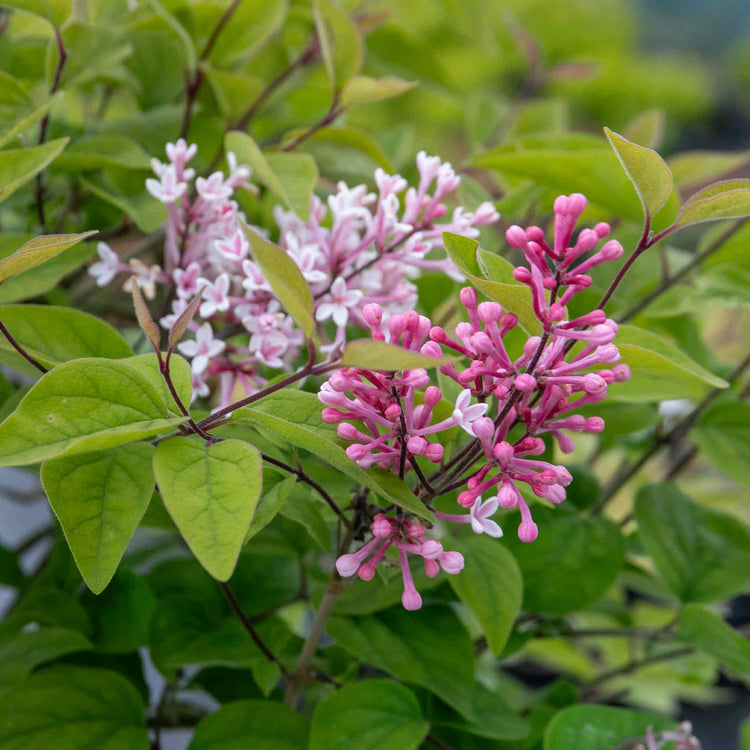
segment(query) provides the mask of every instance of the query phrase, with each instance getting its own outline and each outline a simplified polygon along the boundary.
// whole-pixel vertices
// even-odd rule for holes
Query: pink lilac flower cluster
[[[266,368],[285,369],[295,360],[305,339],[280,304],[259,267],[253,262],[243,226],[245,219],[234,197],[238,189],[253,190],[250,171],[228,153],[228,175],[218,171],[206,178],[198,177],[189,165],[198,149],[181,139],[166,146],[167,163],[151,160],[156,177],[145,181],[148,192],[167,207],[164,266],[147,266],[135,258],[126,265],[104,242],[99,245],[99,260],[89,271],[105,287],[119,274],[127,274],[126,289],[135,281],[148,299],[153,299],[159,284],[175,294],[171,312],[159,321],[169,329],[194,295],[202,290],[202,301],[193,328],[195,339],[182,342],[178,350],[192,361],[194,397],[209,395],[209,379],[218,377],[221,384],[221,406],[255,391],[266,382],[262,375]],[[458,188],[460,180],[449,164],[421,153],[417,157],[419,186],[410,188],[402,177],[376,170],[377,193],[369,193],[364,185],[350,188],[342,182],[328,200],[328,209],[317,196],[312,196],[308,221],[277,208],[275,212],[282,247],[293,259],[313,291],[316,318],[321,324],[331,319],[336,330],[331,347],[344,341],[346,324],[363,324],[361,307],[379,299],[391,313],[416,303],[416,289],[409,279],[425,268],[458,273],[450,260],[426,257],[440,247],[443,230],[476,237],[479,226],[498,220],[492,204],[483,204],[474,214],[457,207],[448,221],[439,222],[449,211],[443,201]],[[216,334],[220,330],[231,333],[231,342]],[[247,334],[246,344],[237,335],[238,331]],[[329,210],[331,227],[323,226]]]
[[[466,365],[443,364],[440,371],[463,387],[452,416],[430,425],[433,410],[443,396],[423,369],[397,373],[349,368],[338,372],[322,386],[319,397],[325,405],[323,420],[338,424],[338,436],[351,443],[346,453],[363,467],[375,465],[403,474],[412,467],[421,475],[417,460],[420,456],[436,463],[443,461],[443,446],[428,441],[427,437],[460,424],[475,440],[463,463],[457,458],[459,477],[482,460],[466,481],[466,488],[458,494],[457,505],[471,510],[466,514],[434,513],[444,521],[470,524],[475,532],[500,537],[503,530],[490,518],[498,508],[519,508],[521,519],[517,535],[522,542],[534,542],[539,532],[519,486],[526,485],[533,494],[557,505],[563,501],[572,478],[566,467],[538,458],[547,449],[541,435],[549,433],[564,454],[575,449],[568,432],[602,432],[604,420],[572,413],[579,408],[603,400],[611,383],[626,381],[631,376],[614,343],[618,325],[599,309],[571,320],[565,306],[577,292],[592,284],[587,272],[598,264],[621,257],[623,247],[614,239],[583,260],[611,230],[605,223],[580,231],[573,243],[574,226],[586,207],[585,196],[574,194],[556,199],[553,241],[548,244],[541,228],[511,226],[507,231],[508,244],[522,251],[529,266],[516,268],[514,278],[529,287],[542,334],[528,337],[520,352],[510,355],[504,339],[518,324],[518,318],[494,301],[479,302],[475,289],[466,286],[459,295],[469,321],[457,324],[453,337],[415,312],[392,315],[384,325],[382,308],[372,303],[361,310],[373,337],[433,357],[442,357],[444,350],[461,355]]]
[[[389,548],[394,547],[397,553],[402,575],[404,590],[402,597],[402,604],[406,610],[416,610],[422,607],[422,599],[414,584],[413,576],[409,563],[408,555],[413,554],[423,558],[425,573],[430,577],[435,577],[441,568],[448,574],[457,574],[464,568],[464,557],[456,551],[445,551],[441,543],[434,540],[424,540],[425,528],[421,523],[399,518],[389,518],[382,514],[376,514],[372,526],[373,539],[355,553],[342,555],[336,561],[337,572],[343,577],[350,577],[356,574],[364,581],[371,581]]]
[[[634,750],[660,750],[666,746],[672,747],[676,750],[701,750],[702,746],[698,738],[693,735],[693,730],[691,722],[683,722],[673,731],[664,732],[658,735],[654,733],[651,727],[648,728],[645,740],[645,744],[638,744]]]

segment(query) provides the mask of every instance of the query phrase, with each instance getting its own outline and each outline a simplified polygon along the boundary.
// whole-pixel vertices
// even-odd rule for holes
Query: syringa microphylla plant
[[[9,0],[0,9],[0,749],[215,750],[219,748],[517,750],[688,750],[733,744],[709,738],[711,730],[735,732],[733,698],[747,697],[750,545],[744,487],[750,484],[747,327],[750,194],[746,151],[716,152],[707,133],[723,116],[709,101],[708,71],[639,50],[622,2],[357,3],[340,0]],[[722,70],[722,95],[741,103],[737,71]],[[677,133],[692,151],[659,157]],[[693,732],[692,704],[707,706]]]
[[[502,529],[490,518],[498,508],[520,510],[519,540],[532,543],[540,533],[518,484],[525,484],[537,496],[557,505],[564,501],[572,476],[565,467],[537,458],[547,450],[541,435],[550,432],[564,454],[574,450],[568,432],[601,433],[605,425],[600,417],[575,414],[575,410],[604,400],[609,384],[628,381],[631,372],[614,345],[618,325],[599,308],[570,320],[565,304],[593,282],[587,272],[603,262],[620,259],[624,249],[616,239],[607,240],[597,251],[598,243],[610,234],[610,226],[604,222],[573,237],[574,229],[588,202],[582,194],[558,197],[554,204],[553,237],[548,245],[542,228],[511,226],[505,234],[510,245],[522,251],[528,265],[514,269],[514,278],[531,288],[534,311],[541,325],[542,335],[528,337],[516,359],[510,357],[503,339],[518,326],[518,318],[494,301],[479,302],[474,288],[464,286],[459,295],[469,321],[457,323],[454,338],[415,311],[391,314],[385,322],[383,308],[369,302],[361,311],[374,339],[440,359],[444,348],[461,356],[462,363],[441,365],[440,371],[463,387],[450,418],[434,421],[433,410],[443,396],[424,368],[394,372],[348,367],[335,372],[321,388],[318,398],[328,407],[322,411],[323,421],[337,425],[338,436],[351,444],[345,453],[362,467],[378,466],[404,477],[406,471],[417,471],[426,500],[466,485],[458,494],[457,505],[470,510],[466,515],[435,511],[442,521],[470,524],[474,533],[502,537]],[[355,554],[345,554],[336,562],[339,574],[370,580],[391,543],[398,551],[404,584],[403,607],[417,610],[423,602],[415,591],[406,552],[424,556],[427,575],[437,575],[436,559],[442,562],[442,544],[433,540],[422,542],[425,530],[420,523],[418,534],[399,514],[394,520],[378,515],[371,526],[374,539]],[[442,465],[445,450],[433,437],[458,425],[475,439],[428,479],[422,474],[417,457]],[[478,461],[480,465],[467,479],[455,481]],[[452,560],[452,567],[451,574],[463,566]]]

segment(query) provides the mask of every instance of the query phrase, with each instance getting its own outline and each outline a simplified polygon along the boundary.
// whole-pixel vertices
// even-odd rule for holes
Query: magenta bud
[[[545,494],[546,499],[555,504],[560,504],[565,500],[566,496],[566,492],[563,486],[557,485],[551,485],[547,490]]]
[[[573,193],[568,198],[567,209],[569,213],[578,216],[580,216],[586,208],[587,204],[587,199],[582,193]]]
[[[465,308],[468,310],[476,308],[478,299],[476,291],[471,287],[463,287],[460,292],[460,299]]]
[[[444,343],[449,340],[447,335],[444,330],[444,329],[438,326],[434,326],[430,329],[429,336],[434,342],[440,343]]]
[[[439,387],[435,386],[428,386],[424,393],[424,404],[431,408],[435,406],[440,401],[442,397],[442,393]]]
[[[517,376],[514,381],[515,387],[522,392],[531,392],[537,387],[537,381],[532,375],[525,373]]]
[[[557,286],[557,282],[555,278],[550,275],[543,280],[542,284],[545,289],[551,291]]]
[[[566,195],[561,195],[556,198],[553,205],[553,209],[555,214],[566,214],[568,211],[568,199]]]
[[[525,356],[532,357],[536,351],[541,341],[541,338],[537,336],[531,336],[524,345],[523,351]]]
[[[594,416],[586,419],[586,431],[595,433],[599,433],[603,431],[605,427],[605,423],[603,419],[599,417]]]
[[[615,260],[621,257],[624,251],[622,245],[617,240],[613,239],[605,243],[600,250],[601,255],[605,260],[610,261]]]
[[[462,491],[458,496],[457,501],[460,506],[466,508],[470,508],[474,503],[476,495],[470,491]]]
[[[500,464],[506,465],[513,459],[515,454],[514,447],[506,441],[501,441],[494,446],[493,453]]]
[[[440,569],[439,565],[437,561],[428,559],[424,559],[424,565],[425,573],[429,578],[433,578],[437,576]]]
[[[406,443],[408,452],[414,455],[424,455],[425,452],[429,444],[427,440],[422,437],[414,436],[408,439]]]
[[[383,539],[387,538],[391,535],[393,528],[389,519],[382,514],[377,514],[374,519],[372,527],[372,532],[375,537]]]
[[[513,274],[514,279],[520,283],[529,284],[531,281],[531,274],[529,270],[523,267],[516,267],[513,271],[512,276]]]
[[[472,431],[475,436],[481,440],[486,440],[491,439],[494,433],[495,429],[494,423],[492,419],[488,417],[479,417],[472,423]]]
[[[403,333],[406,327],[406,322],[403,315],[399,314],[393,314],[388,321],[388,328],[391,334],[392,344]]]
[[[382,321],[382,309],[380,305],[376,303],[367,303],[362,309],[362,316],[367,323],[374,328],[379,328]]]
[[[402,605],[406,610],[411,611],[419,610],[422,605],[422,599],[419,593],[415,589],[405,590],[402,596]]]
[[[400,417],[401,413],[401,409],[399,405],[394,403],[389,405],[384,412],[385,417],[389,420],[394,421]]]
[[[429,341],[424,343],[420,349],[420,353],[426,356],[438,359],[443,357],[443,353],[439,345],[434,341]]]
[[[621,364],[616,364],[612,369],[612,373],[614,374],[616,382],[625,382],[629,380],[631,376],[631,372],[629,366],[623,363]]]
[[[357,461],[361,459],[366,455],[368,451],[364,445],[358,443],[354,443],[347,448],[346,451],[347,456],[352,460]]]
[[[454,575],[460,573],[464,566],[464,559],[460,552],[453,551],[447,551],[439,558],[439,562],[444,571],[449,574]]]
[[[609,235],[611,231],[611,228],[609,224],[605,222],[602,222],[597,224],[594,228],[594,230],[600,239],[605,237]]]
[[[337,432],[338,436],[344,440],[352,441],[357,440],[358,436],[358,430],[354,426],[349,423],[341,422],[337,428]]]
[[[538,526],[532,521],[523,521],[518,528],[518,537],[520,541],[527,543],[535,541],[538,536]]]
[[[504,479],[501,487],[498,491],[497,496],[498,503],[501,508],[508,509],[515,507],[517,503],[517,496],[512,483],[510,479]]]
[[[342,412],[335,408],[327,408],[322,411],[322,420],[328,424],[336,424],[340,422],[343,418]]]
[[[565,308],[558,303],[554,303],[549,307],[548,312],[548,319],[550,322],[557,323],[565,319]]]
[[[590,394],[600,393],[606,390],[607,386],[606,381],[600,376],[591,372],[583,377],[582,384],[585,391]]]
[[[444,453],[444,447],[438,443],[430,444],[426,450],[425,454],[424,454],[427,459],[434,463],[438,463],[442,460]]]
[[[496,302],[485,301],[478,305],[478,314],[480,319],[485,323],[496,322],[501,319],[503,312],[502,306]]]
[[[529,240],[541,244],[544,240],[544,231],[540,227],[536,226],[531,226],[526,229],[526,235]]]
[[[435,560],[443,554],[443,548],[440,542],[433,540],[428,540],[422,544],[421,551],[422,556],[427,559]]]
[[[369,561],[364,563],[358,568],[357,573],[358,577],[362,580],[367,582],[372,580],[374,578],[376,570],[376,566],[371,563],[373,562]]]
[[[507,229],[505,234],[508,244],[515,248],[520,249],[525,248],[529,238],[528,237],[526,232],[518,225],[513,225]]]
[[[407,533],[418,539],[422,539],[425,533],[425,529],[424,525],[418,522],[410,521],[406,521],[404,525]]]
[[[339,557],[336,561],[336,568],[339,574],[343,577],[351,577],[356,573],[360,565],[358,557],[354,554],[346,554]]]

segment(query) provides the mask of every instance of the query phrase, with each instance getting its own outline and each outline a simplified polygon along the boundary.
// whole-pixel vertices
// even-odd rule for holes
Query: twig
[[[162,359],[161,352],[157,352],[160,372],[174,401],[182,415],[186,417],[188,426],[191,430],[210,444],[218,441],[219,439],[207,433],[194,421],[177,392],[171,377],[170,367],[171,351],[167,353],[166,357]]]
[[[0,324],[0,332],[20,355],[43,374],[49,370],[34,358],[18,343],[10,332],[1,321]]]
[[[234,612],[258,648],[268,660],[277,664],[282,675],[289,677],[288,671],[281,661],[273,654],[260,637],[249,618],[243,611],[228,582],[221,582],[220,585]]]
[[[68,54],[65,48],[60,31],[56,26],[54,30],[58,53],[58,59],[55,70],[52,85],[49,94],[51,96],[56,93],[59,88],[62,72],[66,62]],[[44,204],[44,188],[41,172],[36,179],[36,196],[37,212],[40,224],[43,230],[46,228],[46,222]],[[41,120],[38,145],[42,145],[45,141],[50,115],[48,111]]]
[[[343,114],[346,109],[345,107],[338,108],[338,94],[335,94],[332,102],[327,114],[320,120],[308,129],[285,144],[281,146],[280,150],[284,152],[290,152],[294,150],[308,139],[318,132],[334,122],[337,118]]]
[[[280,460],[266,454],[261,454],[263,461],[273,465],[296,476],[298,480],[315,489],[322,498],[338,517],[347,529],[351,528],[351,523],[327,491],[301,468],[296,468]]]

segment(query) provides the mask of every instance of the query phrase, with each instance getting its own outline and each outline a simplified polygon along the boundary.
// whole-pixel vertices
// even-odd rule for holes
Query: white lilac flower
[[[192,369],[194,374],[202,374],[206,369],[210,359],[224,351],[225,345],[223,341],[215,339],[212,327],[207,321],[198,328],[195,340],[188,340],[180,343],[177,348],[183,354],[192,359]]]

